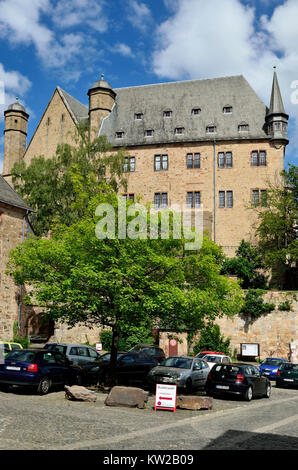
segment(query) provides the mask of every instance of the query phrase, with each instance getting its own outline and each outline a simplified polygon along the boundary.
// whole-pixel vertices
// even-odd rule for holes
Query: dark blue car
[[[56,351],[52,351],[39,349],[25,349],[12,352],[6,356],[4,364],[0,364],[0,390],[6,390],[10,385],[25,386],[30,386],[36,388],[39,394],[44,394],[48,393],[52,386],[59,385],[72,384],[77,383],[77,378],[78,370],[76,366],[72,366],[69,360],[62,354]]]
[[[268,377],[270,379],[275,380],[277,372],[280,366],[285,363],[288,362],[286,359],[270,357],[268,357],[261,363],[260,367],[260,371],[261,375]]]

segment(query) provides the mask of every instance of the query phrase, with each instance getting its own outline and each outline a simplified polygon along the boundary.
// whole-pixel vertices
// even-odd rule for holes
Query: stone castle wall
[[[288,358],[290,351],[290,344],[291,340],[298,341],[298,301],[293,298],[295,294],[272,291],[268,291],[264,297],[264,301],[274,303],[276,307],[275,310],[256,319],[252,319],[251,316],[239,315],[231,319],[227,318],[220,318],[215,322],[220,326],[221,334],[226,338],[231,338],[231,349],[232,353],[236,350],[240,355],[240,343],[260,343],[260,357],[263,358],[270,356],[274,356]],[[282,311],[277,308],[284,300],[289,299],[292,303],[292,311]]]

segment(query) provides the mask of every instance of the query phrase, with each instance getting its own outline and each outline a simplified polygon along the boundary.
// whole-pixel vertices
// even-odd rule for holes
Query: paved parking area
[[[226,433],[230,440],[232,432],[234,445],[239,445],[239,436],[254,434],[271,432],[281,428],[285,433],[291,449],[296,441],[298,447],[298,390],[279,390],[273,385],[271,399],[256,399],[249,403],[238,399],[214,399],[214,406],[212,410],[189,411],[177,409],[176,413],[165,411],[154,411],[154,396],[150,396],[147,406],[144,410],[125,408],[108,407],[104,405],[106,393],[98,393],[96,403],[73,402],[66,400],[64,391],[55,391],[43,397],[21,390],[0,393],[0,449],[39,449],[43,450],[56,449],[127,449],[170,449],[179,450],[208,448],[216,442],[220,445],[227,440],[218,439]],[[269,441],[264,439],[262,445]]]

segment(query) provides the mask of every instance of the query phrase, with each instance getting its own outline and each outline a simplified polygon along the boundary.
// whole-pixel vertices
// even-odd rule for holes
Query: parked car
[[[153,357],[143,353],[133,352],[128,353],[118,353],[116,368],[116,379],[117,383],[126,384],[130,382],[140,382],[143,384],[147,384],[147,376],[150,370],[158,364],[156,360]],[[107,353],[102,356],[91,363],[87,363],[81,366],[80,365],[81,383],[90,384],[105,383],[103,384],[110,385],[111,374],[110,353]]]
[[[201,358],[205,361],[206,361],[210,369],[216,364],[221,363],[230,363],[232,362],[230,357],[226,355],[217,353],[213,354],[207,354]]]
[[[97,359],[100,355],[95,349],[89,346],[80,344],[56,343],[48,343],[45,345],[45,349],[54,350],[58,351],[65,355],[73,364],[79,365],[91,362]]]
[[[231,394],[241,396],[248,401],[257,396],[261,396],[269,398],[271,393],[271,384],[269,379],[261,375],[257,367],[249,364],[241,363],[231,363],[229,364],[216,364],[210,371],[207,379],[205,388],[207,395],[214,396],[224,394]]]
[[[201,351],[195,355],[194,356],[194,357],[201,358],[202,358],[208,354],[214,355],[221,354],[219,355],[224,355],[224,353],[223,352],[207,351]]]
[[[282,363],[280,367],[277,372],[276,379],[276,387],[297,387],[298,385],[298,364],[296,363]]]
[[[22,345],[18,343],[12,342],[8,342],[0,341],[0,348],[3,347],[4,349],[4,356],[6,356],[9,352],[17,350],[23,349]]]
[[[158,361],[160,363],[164,360],[166,359],[165,353],[164,353],[163,349],[156,345],[152,344],[140,344],[136,345],[127,352],[142,352],[152,357]]]
[[[0,387],[3,391],[12,385],[35,387],[40,395],[48,393],[52,386],[57,385],[73,384],[76,383],[77,373],[77,368],[71,365],[68,359],[62,354],[55,350],[37,349],[24,349],[11,352],[6,356],[4,364],[0,365]]]
[[[279,368],[282,364],[287,362],[287,359],[277,358],[271,357],[267,357],[261,364],[259,368],[262,375],[274,380],[276,379],[276,375]]]
[[[160,383],[176,384],[178,389],[184,389],[188,392],[196,388],[204,387],[208,374],[210,370],[207,364],[204,360],[195,357],[179,356],[173,356],[168,358],[158,366],[153,368],[148,375],[148,382],[152,385]]]

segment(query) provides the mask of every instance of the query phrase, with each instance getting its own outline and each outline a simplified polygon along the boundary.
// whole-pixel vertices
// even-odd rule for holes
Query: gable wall
[[[27,165],[33,157],[42,155],[48,158],[55,156],[57,145],[62,142],[72,144],[73,140],[71,136],[76,131],[76,126],[69,112],[57,90],[56,90],[51,101],[42,118],[30,143],[24,156],[24,159]],[[64,115],[64,121],[60,120],[62,115]],[[50,123],[48,125],[48,118],[50,119]]]

